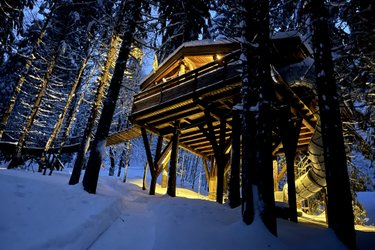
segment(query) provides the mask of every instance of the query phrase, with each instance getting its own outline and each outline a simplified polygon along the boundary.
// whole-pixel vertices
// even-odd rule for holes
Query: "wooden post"
[[[207,160],[203,158],[201,158],[203,166],[205,173],[206,182],[209,183],[210,172],[208,168]]]
[[[212,156],[210,162],[211,168],[210,166],[209,179],[209,183],[208,181],[209,189],[209,200],[216,200],[217,179],[217,166],[216,162],[215,157]]]
[[[214,153],[217,160],[217,169],[218,167],[217,181],[216,200],[219,204],[224,202],[224,192],[226,192],[226,190],[224,190],[224,172],[226,163],[225,154],[225,138],[226,124],[226,120],[224,119],[220,119],[220,131],[219,144],[218,151]]]
[[[162,136],[158,136],[157,147],[156,145],[154,160],[154,166],[157,171],[158,168],[158,160],[160,157],[163,144],[163,138]]]
[[[241,124],[240,115],[236,111],[233,115],[232,126],[232,139],[231,162],[231,167],[229,187],[229,204],[231,208],[237,207],[241,204],[240,189],[240,163],[241,151],[240,153],[241,147],[240,143],[241,129]]]
[[[179,128],[180,122],[176,120],[175,125],[175,129],[174,134],[172,138],[172,149],[170,163],[169,172],[168,183],[167,194],[172,197],[176,197],[176,178],[177,170],[178,154],[179,134]]]
[[[151,174],[152,179],[151,180],[149,195],[155,195],[156,184],[156,180],[155,175],[156,175],[153,162],[150,146],[147,136],[147,133],[145,128],[141,128],[141,131],[145,149],[146,153],[147,160]]]
[[[226,145],[225,137],[226,129],[226,120],[220,117],[219,144],[217,143],[215,134],[210,113],[208,110],[204,110],[205,115],[207,120],[207,130],[203,126],[199,126],[201,130],[205,136],[210,142],[212,146],[217,169],[217,174],[216,179],[211,179],[213,176],[211,171],[210,185],[212,186],[213,181],[217,182],[216,191],[216,201],[222,204],[224,200],[224,177],[225,167],[229,160],[229,156],[225,155]],[[209,193],[212,193],[212,188],[211,188]]]
[[[167,188],[168,178],[168,172],[165,170],[163,170],[162,173],[162,177],[161,188]]]
[[[299,134],[302,122],[302,119],[299,119],[295,125],[291,115],[290,107],[286,105],[286,108],[280,112],[280,133],[285,155],[286,160],[288,191],[288,198],[290,221],[298,222],[297,215],[296,193],[295,182],[295,178],[294,165],[295,157],[298,141]]]
[[[273,162],[273,168],[274,178],[273,176],[274,180],[274,191],[277,192],[278,190],[278,182],[279,184],[278,177],[278,163],[276,159],[274,159]]]

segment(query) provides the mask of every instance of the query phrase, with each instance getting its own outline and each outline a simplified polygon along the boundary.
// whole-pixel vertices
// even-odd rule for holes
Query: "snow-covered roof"
[[[216,54],[227,54],[231,52],[240,47],[238,40],[221,39],[219,40],[205,39],[203,40],[199,40],[186,42],[181,45],[160,64],[156,71],[151,73],[142,81],[141,86],[141,90],[146,88],[156,80],[157,80],[169,70],[178,66],[178,61],[184,58],[197,59],[199,56],[201,61],[208,64],[208,60],[212,61],[212,56]],[[206,58],[202,57],[206,56]]]

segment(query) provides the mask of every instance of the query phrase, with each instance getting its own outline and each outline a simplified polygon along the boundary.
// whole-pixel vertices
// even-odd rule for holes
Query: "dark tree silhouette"
[[[140,20],[141,4],[137,1],[133,0],[131,1],[126,1],[125,8],[126,12],[124,22],[124,33],[122,37],[122,42],[111,82],[108,90],[108,94],[104,104],[93,143],[90,157],[88,161],[86,170],[83,181],[83,185],[85,190],[90,193],[96,193],[96,190],[99,173],[102,162],[102,155],[101,150],[104,150],[106,138],[108,135],[114,111],[124,74],[126,66],[130,53],[132,44],[134,40],[134,34],[137,25],[137,21]]]
[[[270,68],[270,49],[269,26],[269,6],[267,1],[255,1],[241,0],[242,8],[242,55],[241,57],[243,66],[242,85],[241,89],[243,110],[242,114],[243,118],[242,125],[243,130],[242,134],[243,152],[242,168],[243,178],[242,188],[243,202],[243,219],[246,224],[252,224],[255,215],[259,215],[264,223],[271,233],[277,234],[276,223],[273,184],[272,141],[272,133],[271,129],[272,123],[271,116],[271,110],[273,90]]]
[[[334,68],[331,53],[331,49],[327,19],[328,19],[328,13],[324,5],[324,0],[315,0],[310,2],[310,7],[312,19],[313,45],[315,62],[317,93],[318,91],[319,106],[324,154],[326,172],[327,190],[328,199],[327,203],[328,221],[328,226],[334,230],[336,234],[344,243],[349,249],[356,249],[356,244],[354,226],[354,220],[350,187],[347,169],[347,162],[343,138],[343,134],[339,103],[340,98],[338,94],[334,76]]]

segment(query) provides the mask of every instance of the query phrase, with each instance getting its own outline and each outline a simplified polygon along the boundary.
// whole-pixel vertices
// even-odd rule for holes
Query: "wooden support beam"
[[[147,135],[146,129],[142,127],[141,130],[143,140],[147,158],[147,160],[151,174],[151,181],[149,194],[151,195],[155,195],[156,184],[157,176],[157,171],[156,171],[152,156],[151,151],[150,145],[148,140]]]
[[[190,145],[194,145],[196,143],[200,143],[206,141],[207,141],[207,139],[204,135],[200,133],[199,135],[189,138],[185,138],[184,142],[183,140],[182,142],[183,142]]]
[[[195,149],[188,146],[183,143],[179,143],[179,146],[184,149],[198,156],[203,158],[207,158],[207,155],[203,154]],[[144,128],[148,130],[154,134],[165,137],[166,135],[157,130],[146,125],[139,124],[139,123],[134,122],[133,121],[134,125],[140,126],[138,127]]]
[[[200,128],[197,128],[193,130],[188,132],[181,131],[180,140],[181,142],[191,139],[199,138],[204,137],[203,133],[198,129]]]
[[[208,159],[210,157],[208,156],[214,155],[214,152],[212,148],[210,149],[200,150],[200,152],[201,152],[206,155],[207,155]]]
[[[209,112],[209,115],[216,119],[218,121],[222,121],[224,119],[225,115],[226,114],[219,114],[223,112],[224,111],[215,110],[215,108],[213,107],[209,107],[206,103],[199,99],[195,100],[195,101],[200,109],[205,112]],[[232,126],[228,123],[225,120],[226,126],[230,129],[232,129]],[[228,114],[230,111],[229,109]]]
[[[143,118],[139,118],[138,121],[140,121],[144,123],[154,122],[160,120],[158,119],[166,118],[178,114],[182,112],[187,112],[195,109],[195,110],[197,109],[195,104],[193,103],[188,103],[190,104],[183,105],[180,107],[162,112],[159,113],[157,117],[155,117],[155,115]]]
[[[286,172],[287,169],[286,164],[284,164],[281,169],[277,176],[276,182],[279,183],[284,176]]]
[[[205,110],[205,115],[207,122],[207,129],[204,128],[204,126],[200,126],[203,133],[207,138],[210,142],[213,149],[217,167],[217,176],[216,199],[217,203],[223,203],[224,181],[224,175],[225,167],[229,159],[225,154],[226,144],[226,121],[223,117],[220,121],[219,139],[217,142],[216,136],[214,132],[212,121],[209,111]]]
[[[172,146],[172,140],[170,140],[167,145],[164,149],[162,153],[160,155],[156,160],[156,161],[158,165],[162,164],[163,161],[169,153]]]
[[[208,128],[209,129],[206,129],[202,126],[200,126],[201,130],[208,140],[209,140],[214,151],[218,152],[218,147],[216,139],[212,131],[212,124],[209,122],[207,122]],[[209,125],[210,123],[211,125]]]
[[[194,115],[199,113],[202,111],[195,109],[191,109],[193,110],[189,110],[178,113],[177,112],[173,115],[152,121],[151,121],[147,124],[150,126],[155,126],[153,127],[159,126],[163,124],[170,123],[176,120],[177,118],[177,120]]]
[[[211,116],[217,120],[220,121],[221,117],[218,115],[210,111],[208,109],[207,107],[206,107],[202,104],[198,102],[197,105],[202,111],[208,110],[210,113]]]
[[[298,222],[297,215],[296,196],[294,164],[299,134],[302,123],[302,119],[298,119],[295,123],[292,119],[292,115],[289,106],[287,106],[279,112],[280,132],[281,138],[285,152],[286,163],[287,169],[288,197],[290,221]]]
[[[278,163],[275,158],[273,161],[273,170],[274,176],[273,174],[274,184],[274,190],[275,192],[278,191],[278,184],[279,182],[277,181],[278,177]]]
[[[148,141],[146,129],[142,127],[141,130],[143,141],[146,153],[147,160],[150,167],[150,171],[152,172],[156,169],[154,169],[154,165],[151,152],[149,141]]]
[[[203,165],[203,166],[205,173],[207,183],[209,183],[209,181],[210,173],[208,168],[207,159],[201,158]]]
[[[210,143],[206,143],[202,145],[195,146],[195,149],[200,151],[202,150],[209,149],[213,149],[212,144]]]
[[[157,94],[151,98],[152,102],[150,105],[150,98],[145,98],[142,100],[135,100],[133,107],[132,120],[136,120],[140,117],[145,116],[153,112],[175,105],[179,105],[184,102],[188,102],[195,98],[202,96],[207,93],[212,93],[216,91],[226,89],[230,90],[236,86],[240,86],[241,78],[239,74],[233,70],[228,70],[230,76],[224,80],[214,81],[211,80],[215,79],[219,79],[223,72],[215,72],[211,73],[213,78],[207,78],[203,81],[199,81],[199,88],[194,91],[191,89],[186,89],[187,87],[192,87],[193,83],[189,83],[188,86],[183,86],[185,89],[178,90],[181,92],[176,92],[176,89],[170,89],[166,92],[169,92],[168,97],[164,91],[162,96]],[[230,65],[230,69],[235,69],[237,65]],[[176,97],[177,94],[181,98],[169,98],[172,96]],[[183,93],[182,90],[189,91],[188,94]],[[139,95],[134,98],[139,99]]]
[[[169,172],[168,183],[167,194],[172,197],[176,197],[176,180],[177,172],[178,154],[179,134],[179,128],[180,122],[176,120],[175,125],[175,132],[172,138],[172,148],[171,155]]]
[[[157,146],[156,146],[154,158],[154,163],[155,171],[158,171],[158,160],[160,156],[162,148],[163,141],[163,137],[162,136],[158,136]]]
[[[182,125],[181,123],[180,127],[181,132],[182,131],[186,130],[193,129],[202,125],[204,125],[206,124],[206,120],[205,117],[201,117],[193,120],[190,120],[190,124],[186,124]],[[168,127],[166,128],[160,129],[159,132],[160,133],[164,135],[171,135],[175,132],[174,131],[173,127]]]

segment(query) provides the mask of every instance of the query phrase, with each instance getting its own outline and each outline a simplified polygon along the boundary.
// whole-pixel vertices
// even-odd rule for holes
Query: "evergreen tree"
[[[115,23],[109,41],[109,46],[106,59],[102,68],[100,77],[97,80],[97,88],[95,96],[88,121],[84,130],[83,136],[81,140],[80,147],[78,151],[77,156],[69,183],[71,185],[78,184],[82,168],[85,166],[86,154],[89,148],[92,133],[93,133],[96,120],[102,107],[102,102],[105,95],[105,91],[111,76],[111,72],[110,71],[115,60],[117,56],[117,49],[119,41],[119,36],[122,32],[121,29],[123,21],[126,3],[125,5],[126,1],[122,1],[120,5],[119,9],[117,9],[117,15]]]
[[[159,0],[158,8],[160,23],[160,28],[162,39],[162,43],[158,55],[160,63],[165,59],[183,43],[189,41],[197,40],[201,35],[203,39],[210,37],[208,29],[210,22],[210,14],[209,12],[210,0],[163,0]]]
[[[269,10],[268,2],[264,1],[255,1],[245,0],[241,1],[242,33],[242,54],[241,58],[242,62],[242,86],[241,90],[243,111],[242,112],[242,148],[243,146],[242,172],[243,176],[242,189],[243,201],[242,208],[243,219],[246,224],[251,224],[256,216],[260,217],[270,232],[277,235],[275,211],[274,213],[273,173],[272,154],[271,110],[273,99],[273,89],[270,68]]]
[[[328,202],[327,200],[328,222],[328,226],[334,230],[337,235],[349,249],[356,249],[353,211],[349,179],[347,169],[346,160],[339,103],[340,99],[338,95],[334,77],[334,68],[331,55],[331,45],[329,40],[328,21],[327,22],[328,14],[323,0],[310,1],[311,9],[314,52],[316,77],[316,82],[319,101],[319,110],[321,121],[321,127],[323,144],[327,186]]]
[[[102,162],[102,156],[101,151],[105,146],[105,140],[109,132],[112,119],[124,74],[129,56],[130,56],[131,46],[134,40],[134,34],[137,26],[137,22],[141,17],[141,4],[136,1],[130,1],[126,1],[125,8],[127,10],[124,19],[124,32],[122,36],[122,41],[114,72],[108,91],[108,96],[104,103],[101,118],[100,116],[98,127],[95,136],[89,160],[88,159],[87,167],[83,181],[83,185],[85,190],[90,193],[96,193],[97,182],[99,176],[100,166]]]
[[[16,101],[28,74],[29,70],[32,65],[33,61],[36,57],[35,53],[36,53],[38,47],[42,41],[50,21],[55,8],[53,5],[51,11],[45,19],[41,29],[38,32],[37,39],[31,39],[33,43],[30,55],[29,54],[26,58],[25,64],[22,70],[17,82],[14,87],[13,93],[9,101],[9,103],[2,117],[0,125],[0,139],[1,141],[6,126],[10,117],[12,111],[16,103]],[[26,36],[29,38],[24,40],[29,42],[30,37]],[[32,34],[32,28],[30,28],[30,32],[27,33]],[[35,20],[35,24],[39,23]],[[19,56],[15,58],[20,59]],[[7,62],[11,65],[9,61]]]
[[[43,96],[51,94],[51,88],[54,87],[50,83],[57,68],[56,67],[60,59],[65,52],[65,44],[66,35],[70,26],[75,21],[75,17],[71,13],[70,6],[63,4],[55,13],[52,25],[47,32],[49,35],[51,45],[44,48],[44,52],[49,53],[49,60],[46,65],[44,70],[39,72],[34,72],[40,76],[31,76],[30,78],[37,87],[35,98],[29,104],[31,108],[24,125],[18,139],[18,142],[16,148],[16,152],[9,167],[14,167],[21,163],[22,150],[25,145],[35,121],[37,118],[39,111],[43,112],[44,111],[40,108],[48,106],[43,101]],[[58,99],[56,95],[52,94],[52,99]],[[39,133],[38,140],[42,140]],[[60,21],[65,20],[65,25]],[[56,36],[52,39],[52,35]],[[40,60],[44,60],[42,56]],[[43,128],[43,124],[39,125]],[[43,67],[42,61],[40,64]],[[50,93],[47,91],[50,90]]]
[[[213,10],[215,11],[215,15],[213,17],[213,24],[210,30],[211,36],[215,38],[220,38],[233,39],[240,38],[241,34],[240,24],[241,18],[237,13],[239,13],[239,8],[238,1],[228,0],[212,0]]]
[[[1,1],[0,4],[0,65],[4,64],[12,53],[12,48],[16,40],[18,35],[23,35],[24,31],[24,9],[27,8],[32,9],[36,1],[34,0],[14,0],[10,1]]]

